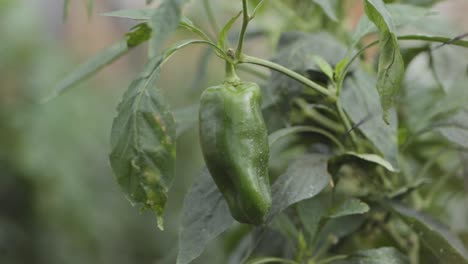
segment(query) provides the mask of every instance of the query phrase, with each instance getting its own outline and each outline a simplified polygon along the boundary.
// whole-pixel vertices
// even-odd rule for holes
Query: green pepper
[[[267,131],[261,111],[261,90],[255,83],[247,83],[243,82],[235,83],[227,83],[206,89],[201,96],[199,117],[200,125],[200,142],[206,165],[217,186],[226,200],[232,215],[239,222],[258,225],[264,222],[271,205],[271,194],[268,171],[269,148]]]

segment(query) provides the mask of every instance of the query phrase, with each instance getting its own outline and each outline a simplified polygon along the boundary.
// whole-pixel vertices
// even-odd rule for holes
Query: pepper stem
[[[235,65],[231,63],[228,61],[226,61],[226,69],[225,67],[226,75],[225,82],[233,84],[236,84],[240,82],[240,78],[237,76],[235,68]]]

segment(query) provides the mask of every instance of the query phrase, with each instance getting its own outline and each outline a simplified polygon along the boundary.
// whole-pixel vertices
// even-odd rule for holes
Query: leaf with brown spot
[[[153,210],[157,216],[159,228],[163,228],[162,216],[167,199],[167,193],[172,181],[174,174],[175,153],[176,149],[175,142],[175,121],[167,106],[164,102],[161,90],[153,87],[159,73],[159,68],[164,57],[158,57],[149,61],[140,75],[131,84],[118,107],[118,114],[113,123],[111,137],[111,143],[112,151],[110,155],[110,162],[119,184],[132,204],[141,204],[143,210],[148,209]]]

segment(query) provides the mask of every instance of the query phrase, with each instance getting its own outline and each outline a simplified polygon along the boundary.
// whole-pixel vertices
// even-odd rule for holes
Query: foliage
[[[468,91],[464,89],[468,76],[466,66],[468,41],[458,37],[459,32],[451,32],[451,26],[431,12],[432,1],[408,1],[402,4],[379,0],[363,0],[364,13],[354,31],[347,30],[345,1],[305,1],[295,0],[273,1],[236,1],[235,11],[214,41],[206,29],[184,16],[185,0],[161,0],[158,6],[153,5],[141,10],[118,10],[105,15],[136,20],[141,23],[127,33],[126,37],[100,52],[64,78],[52,92],[50,98],[60,94],[138,45],[148,41],[148,58],[145,66],[123,95],[112,126],[110,162],[118,183],[131,202],[156,213],[159,228],[164,229],[162,220],[172,182],[178,180],[176,145],[179,136],[197,126],[197,99],[189,107],[172,110],[160,86],[156,85],[162,66],[174,54],[184,47],[194,44],[204,45],[213,50],[224,64],[251,72],[262,86],[264,97],[263,112],[269,131],[270,159],[273,205],[265,223],[258,226],[242,225],[234,221],[221,194],[205,168],[185,196],[180,229],[177,263],[186,264],[195,260],[214,239],[228,240],[227,233],[237,237],[226,251],[225,263],[306,263],[311,264],[340,263],[468,263],[467,243],[457,233],[468,232],[467,220],[461,230],[450,230],[452,212],[444,206],[457,198],[467,202],[466,182]],[[271,61],[249,55],[251,42],[259,45],[249,33],[251,29],[259,30],[262,37],[277,42]],[[163,50],[165,42],[177,28],[188,30],[197,39],[180,42]],[[217,31],[218,7],[214,8],[214,1],[204,1],[209,26]],[[231,34],[240,30],[237,47],[230,46]],[[376,45],[378,49],[377,56],[368,50]],[[271,74],[264,76],[262,68],[271,69]],[[207,62],[201,59],[199,67],[206,67]],[[275,22],[274,27],[262,26]],[[237,11],[242,2],[242,13]],[[190,7],[203,4],[194,2]]]

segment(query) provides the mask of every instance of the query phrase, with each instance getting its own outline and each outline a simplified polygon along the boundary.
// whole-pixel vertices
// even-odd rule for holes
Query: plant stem
[[[420,263],[419,259],[420,249],[420,241],[418,236],[416,233],[412,233],[409,237],[409,239],[411,243],[412,246],[409,253],[410,261],[411,264],[418,264]]]
[[[396,36],[398,40],[419,40],[431,42],[447,43],[451,45],[459,46],[464,47],[468,47],[468,41],[458,40],[454,40],[450,41],[450,39],[442,37],[438,38],[433,37],[429,37],[414,35],[404,35],[400,36]],[[380,40],[376,40],[368,44],[364,47],[359,50],[350,60],[346,65],[340,75],[338,80],[337,91],[338,96],[341,91],[342,83],[347,72],[354,61],[363,53],[369,48],[378,44]],[[348,54],[346,57],[348,57],[349,53]]]
[[[204,0],[204,7],[208,17],[210,23],[212,28],[215,32],[213,33],[218,34],[220,30],[216,20],[216,18],[213,12],[213,10],[209,1],[211,0]]]
[[[348,71],[353,62],[363,53],[369,48],[379,43],[378,39],[377,41],[372,42],[361,49],[355,54],[353,56],[346,65],[343,69],[340,75],[339,77],[338,75],[337,90],[337,96],[339,96],[341,92],[344,79],[346,76],[346,74]]]
[[[241,54],[242,54],[243,46],[245,35],[250,19],[249,12],[248,14],[248,9],[247,0],[242,0],[243,10],[243,20],[241,29],[240,33],[237,47],[236,52],[236,58],[240,58]]]
[[[263,72],[256,69],[257,68],[249,67],[244,67],[248,65],[243,65],[242,67],[238,67],[238,70],[242,71],[249,74],[253,75],[261,79],[266,80],[269,78],[269,74]]]
[[[265,67],[276,71],[286,75],[291,78],[315,90],[321,94],[325,96],[332,101],[336,101],[336,96],[329,91],[329,90],[322,86],[310,80],[304,76],[293,71],[285,67],[270,61],[258,58],[245,55],[242,55],[239,59],[238,63],[246,63],[253,64]]]
[[[235,69],[235,65],[227,61],[226,61],[225,65],[225,69],[226,75],[225,80],[226,82],[234,84],[239,83],[240,79],[237,75]]]
[[[397,232],[396,233],[395,229],[391,226],[381,222],[378,222],[379,227],[393,240],[397,248],[401,250],[402,251],[406,251],[408,248],[408,244],[406,240]]]
[[[344,133],[345,131],[342,126],[339,125],[332,120],[331,120],[324,116],[313,108],[309,106],[307,102],[302,99],[298,99],[294,101],[303,111],[306,116],[312,119],[317,122],[324,127],[338,133]]]
[[[428,208],[432,203],[434,199],[434,197],[443,187],[446,182],[461,168],[463,164],[459,164],[459,165],[444,174],[445,175],[440,176],[438,180],[433,185],[433,186],[429,192],[423,200],[423,202],[424,208]]]
[[[349,133],[351,137],[352,142],[355,147],[357,146],[357,137],[354,130],[352,127],[350,122],[348,118],[341,105],[341,103],[339,99],[336,101],[336,105],[337,111],[342,121],[345,126],[347,133]]]
[[[329,139],[333,142],[334,142],[341,152],[345,152],[345,148],[341,143],[334,135],[327,131],[322,129],[310,126],[295,126],[283,129],[288,131],[286,133],[282,133],[280,129],[272,134],[269,135],[269,143],[271,147],[274,144],[280,139],[289,135],[298,133],[309,132],[316,133],[328,138]],[[281,133],[279,136],[276,136],[275,133]]]

